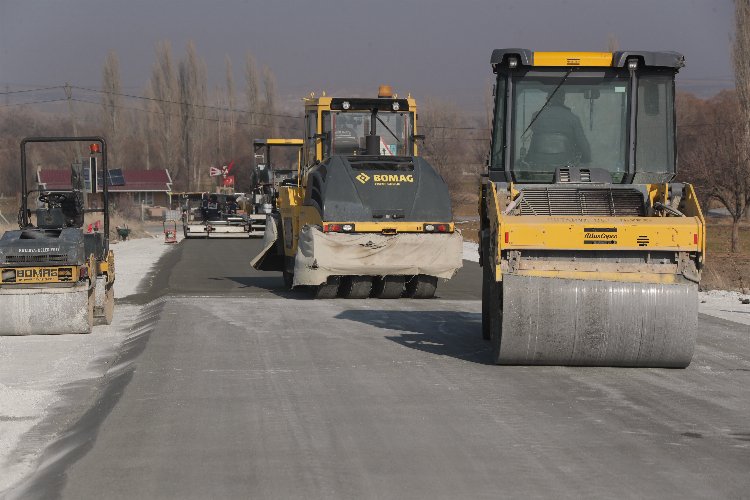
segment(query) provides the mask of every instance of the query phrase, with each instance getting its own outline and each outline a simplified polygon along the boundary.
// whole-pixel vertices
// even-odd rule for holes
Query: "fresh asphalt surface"
[[[150,287],[134,301],[145,305],[136,335],[126,346],[98,400],[64,437],[73,444],[48,451],[44,467],[15,494],[28,498],[471,498],[745,498],[750,490],[750,328],[701,315],[697,354],[687,370],[491,366],[488,347],[480,336],[480,269],[471,262],[449,283],[441,283],[435,300],[310,300],[304,292],[284,292],[280,274],[252,272],[248,259],[261,247],[258,240],[187,240],[161,260]]]

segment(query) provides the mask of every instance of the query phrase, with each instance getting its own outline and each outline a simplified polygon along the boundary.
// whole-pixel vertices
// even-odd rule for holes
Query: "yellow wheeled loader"
[[[687,367],[692,359],[697,327],[699,282],[705,254],[705,222],[692,185],[673,181],[676,174],[674,78],[684,63],[683,55],[672,52],[535,52],[525,49],[501,49],[493,51],[490,62],[496,75],[494,117],[489,165],[480,187],[480,262],[483,267],[482,302],[482,329],[484,338],[491,341],[494,362],[498,364],[663,367]]]
[[[90,333],[95,324],[110,324],[113,318],[115,269],[114,254],[109,248],[109,173],[107,168],[106,143],[102,137],[31,137],[21,141],[21,205],[18,216],[19,230],[7,231],[0,239],[0,335]],[[91,159],[71,169],[71,189],[50,191],[43,188],[29,190],[27,186],[27,146],[32,143],[91,142]],[[83,233],[84,213],[101,212],[103,216],[103,232]],[[90,193],[101,193],[101,209],[85,209],[84,198],[87,181]],[[32,219],[31,200],[37,200]],[[101,158],[101,167],[97,167],[97,158]],[[82,167],[88,169],[88,176],[83,172]]]
[[[448,187],[436,170],[417,154],[417,117],[415,99],[394,97],[388,86],[381,86],[377,98],[308,97],[305,101],[305,135],[301,170],[298,177],[280,183],[277,203],[279,212],[270,215],[266,227],[263,250],[251,263],[256,269],[282,271],[287,286],[309,286],[317,298],[367,298],[432,298],[440,278],[450,279],[462,263],[462,237],[454,228]]]

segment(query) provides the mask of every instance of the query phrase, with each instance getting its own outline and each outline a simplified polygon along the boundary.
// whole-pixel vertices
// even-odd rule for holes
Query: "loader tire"
[[[341,287],[339,293],[341,297],[349,299],[363,299],[369,297],[372,289],[372,278],[369,276],[345,276],[342,281]]]
[[[483,256],[482,279],[482,313],[481,320],[482,338],[485,340],[491,340],[490,325],[490,315],[492,314],[492,310],[490,306],[490,292],[494,283],[494,276],[491,275],[490,266],[486,257],[487,253],[486,249]]]
[[[406,296],[410,298],[419,299],[426,299],[433,298],[438,284],[438,278],[434,276],[424,275],[419,274],[406,282]]]
[[[371,296],[376,298],[385,299],[395,299],[399,298],[403,295],[405,286],[405,276],[380,276],[373,279],[372,290]]]
[[[502,285],[494,281],[489,282],[488,291],[488,301],[483,301],[483,313],[485,302],[487,303],[487,326],[492,353],[492,362],[495,364],[500,364],[502,336],[503,312]]]
[[[315,299],[331,299],[336,298],[340,285],[341,280],[339,276],[329,276],[327,282],[323,284],[313,287],[313,295]]]

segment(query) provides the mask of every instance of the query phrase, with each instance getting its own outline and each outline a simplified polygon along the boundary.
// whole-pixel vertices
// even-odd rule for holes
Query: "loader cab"
[[[491,63],[496,75],[492,141],[489,157],[489,175],[492,180],[521,183],[554,183],[568,180],[602,182],[620,184],[669,182],[676,174],[674,96],[674,77],[683,63],[683,56],[673,52],[630,52],[596,53],[534,52],[524,49],[501,49],[493,51]]]
[[[303,163],[308,168],[334,155],[398,157],[417,155],[416,134],[416,102],[411,97],[401,98],[392,93],[389,86],[381,86],[377,98],[341,98],[322,96],[317,98],[313,95],[305,99],[305,137],[303,149]]]

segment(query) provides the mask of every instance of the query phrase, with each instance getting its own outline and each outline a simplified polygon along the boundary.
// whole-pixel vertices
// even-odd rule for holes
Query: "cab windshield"
[[[330,136],[331,148],[330,153],[349,156],[363,154],[365,149],[365,136],[370,135],[371,111],[331,112],[330,125],[332,132]],[[380,155],[387,156],[407,156],[411,154],[410,141],[408,140],[411,135],[411,120],[408,112],[381,112],[376,115],[376,134],[380,136]]]
[[[628,76],[626,72],[610,71],[586,74],[557,71],[553,73],[528,73],[515,82],[514,88],[512,166],[517,182],[552,182],[556,168],[567,166],[601,168],[609,171],[614,182],[621,182],[627,170],[628,100]]]

